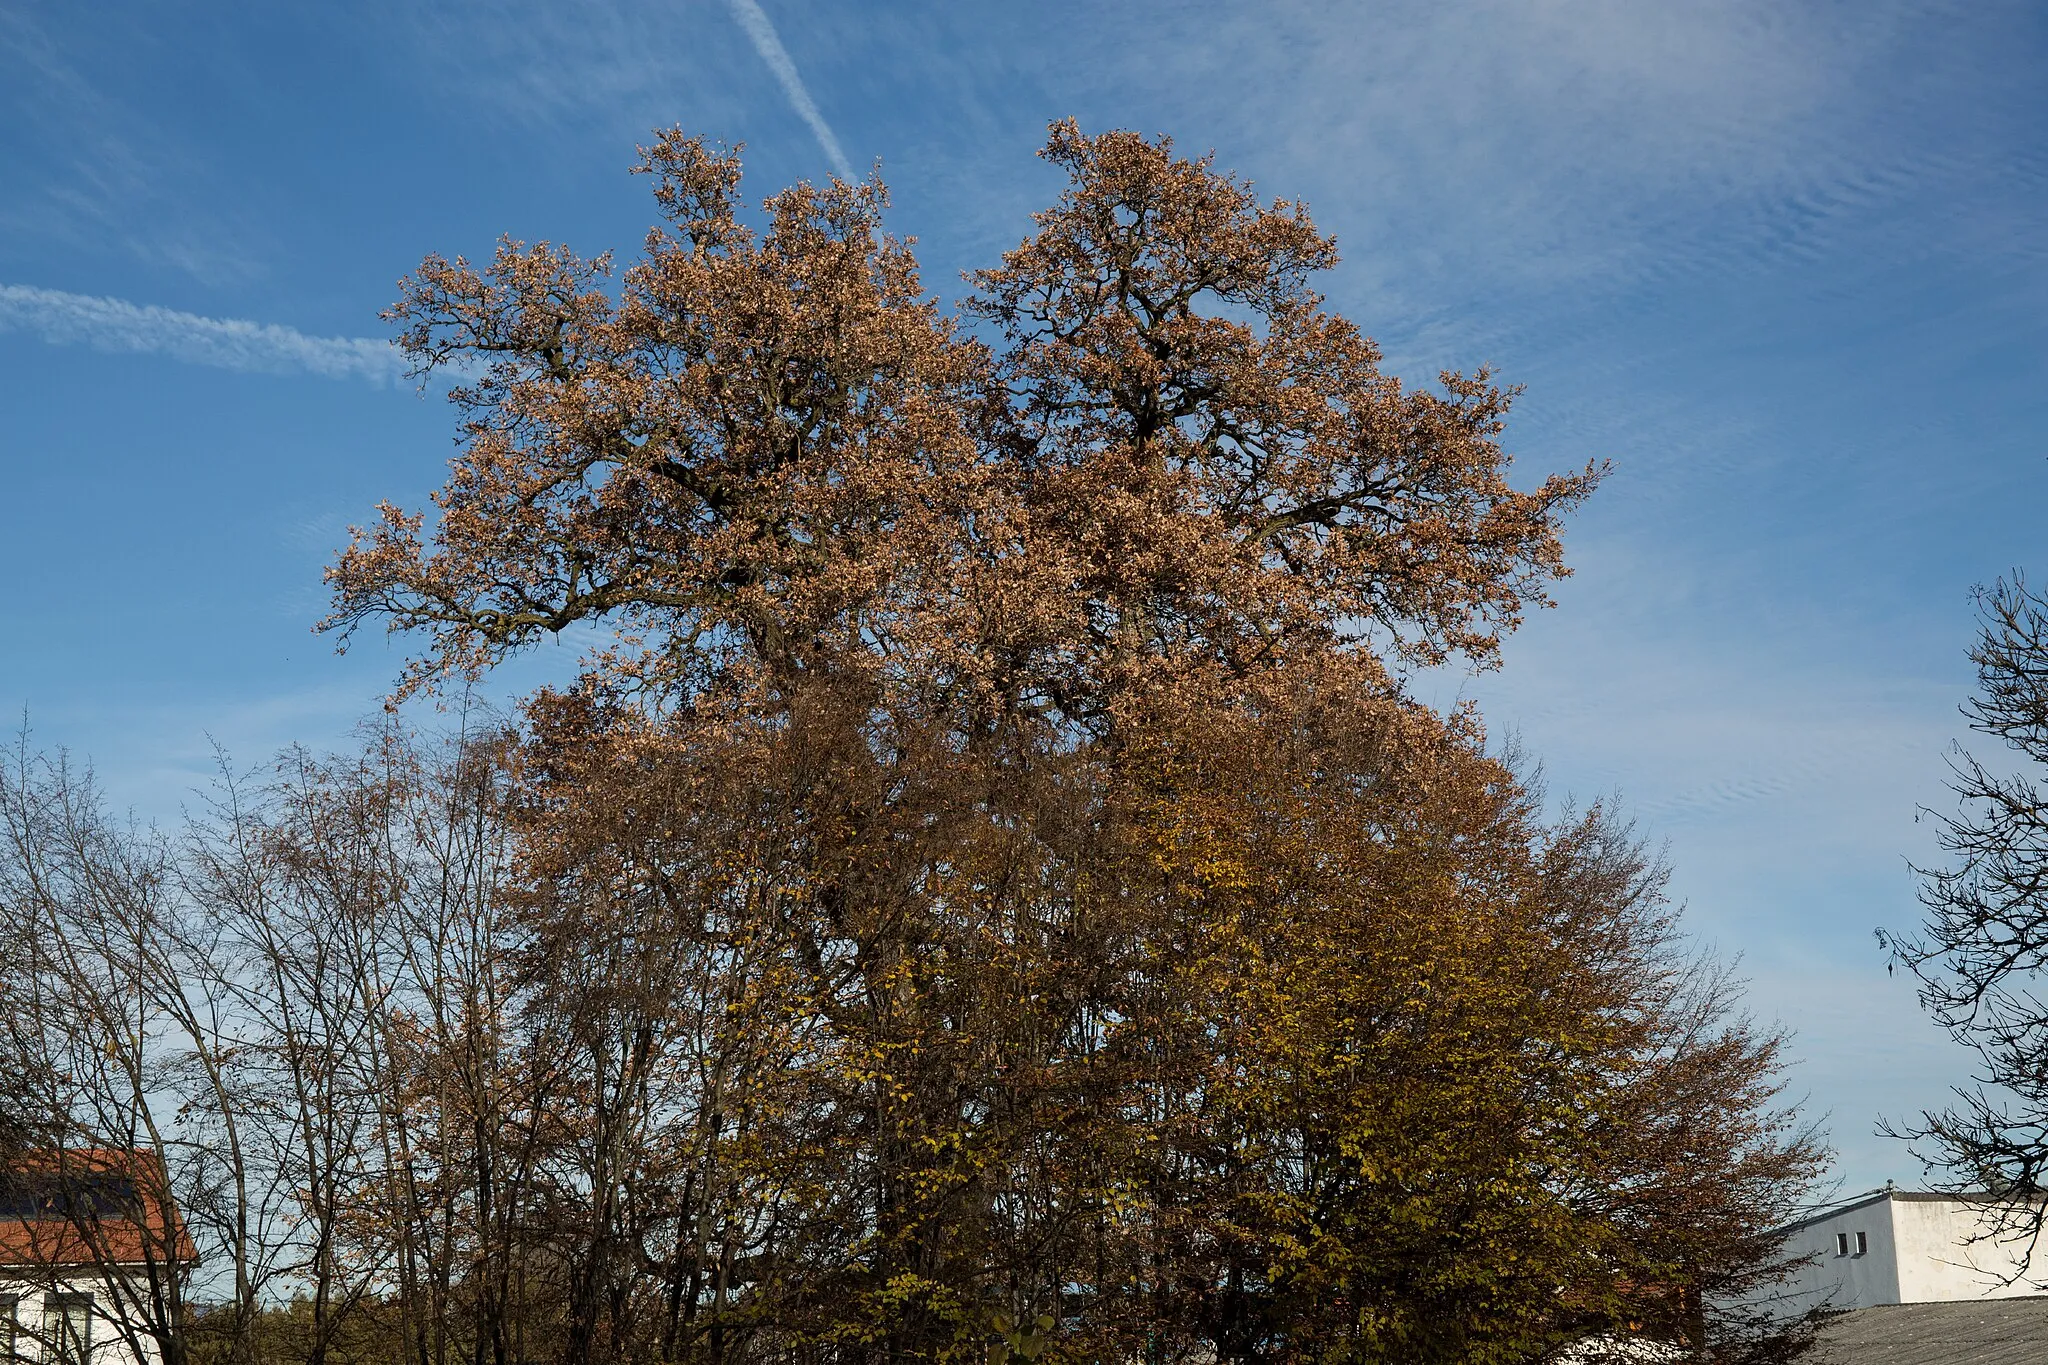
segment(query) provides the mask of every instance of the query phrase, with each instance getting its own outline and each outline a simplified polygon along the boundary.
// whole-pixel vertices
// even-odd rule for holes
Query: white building
[[[8,1270],[0,1269],[0,1361],[26,1362],[30,1365],[138,1365],[138,1354],[108,1309],[114,1301],[105,1278],[85,1273],[52,1276],[40,1271],[30,1280],[7,1280]],[[153,1365],[157,1353],[145,1347],[149,1365]]]
[[[1808,1260],[1772,1297],[1797,1312],[1824,1301],[1841,1310],[1891,1305],[2030,1297],[2040,1295],[2048,1281],[2048,1235],[2036,1246],[2023,1232],[1999,1236],[1993,1200],[1887,1189],[1865,1195],[1819,1213],[1787,1229],[1787,1250]]]
[[[149,1301],[152,1277],[183,1275],[196,1258],[180,1217],[162,1192],[161,1166],[144,1153],[103,1150],[65,1153],[60,1161],[48,1159],[0,1178],[0,1365],[157,1365],[161,1353],[135,1307]]]

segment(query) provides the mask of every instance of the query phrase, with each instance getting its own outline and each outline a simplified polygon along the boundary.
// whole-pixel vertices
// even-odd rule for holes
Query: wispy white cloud
[[[0,330],[23,329],[55,344],[86,344],[103,351],[164,354],[183,361],[241,371],[312,374],[339,379],[359,378],[382,384],[403,374],[405,363],[391,344],[383,339],[309,336],[287,326],[236,319],[218,319],[114,298],[90,296],[20,285],[0,285]]]
[[[839,176],[849,182],[855,178],[849,162],[832,130],[823,118],[769,19],[756,0],[728,0],[729,9],[777,80],[796,111],[810,127]]]
[[[67,57],[66,44],[20,6],[0,5],[0,118],[19,122],[10,141],[9,192],[0,203],[0,238],[38,238],[90,256],[118,249],[154,266],[173,268],[211,286],[263,275],[268,255],[263,234],[222,187],[219,167],[162,118],[107,90],[114,83],[88,77],[86,69],[116,67],[119,44],[153,45],[153,36],[131,23],[119,24],[85,69]]]
[[[1550,336],[1567,307],[1605,320],[1619,298],[1810,261],[1881,219],[1895,223],[1901,252],[1925,223],[1903,210],[1915,195],[1939,204],[1967,185],[2005,180],[2032,86],[1974,40],[2024,5],[1882,0],[1850,10],[1752,1],[1646,6],[1617,1],[1387,0],[1366,8],[1291,0],[1250,7],[1209,0],[1107,6],[1049,0],[1017,11],[1008,31],[948,53],[917,53],[928,67],[972,70],[997,100],[1018,87],[1002,58],[1061,33],[1060,57],[1031,69],[1039,88],[974,140],[932,118],[955,180],[972,174],[977,192],[957,197],[960,215],[985,215],[1022,150],[1013,131],[1039,110],[1074,113],[1089,130],[1121,125],[1174,133],[1186,151],[1218,150],[1220,164],[1258,180],[1264,192],[1304,196],[1347,255],[1330,293],[1341,308],[1362,310],[1397,360],[1418,371],[1508,355],[1493,339],[1524,302]],[[1044,183],[1012,170],[1010,202],[1033,208]],[[891,119],[878,114],[875,135],[895,165],[905,164]],[[843,66],[858,71],[887,55],[872,47],[850,50]],[[1416,327],[1434,322],[1441,345],[1409,345]],[[928,244],[941,239],[928,219],[919,229]]]

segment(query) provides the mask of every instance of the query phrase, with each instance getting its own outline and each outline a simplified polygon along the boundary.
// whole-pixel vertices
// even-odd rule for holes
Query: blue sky
[[[1793,1085],[1828,1122],[1849,1190],[1917,1174],[1874,1123],[1938,1101],[1968,1062],[1934,1036],[1871,938],[1916,917],[1906,859],[1932,856],[1919,805],[1943,805],[1943,756],[1969,685],[1970,587],[2025,564],[2048,573],[2040,529],[2048,469],[2048,9],[2027,3],[1531,0],[1514,3],[811,3],[801,0],[636,3],[65,4],[0,0],[0,706],[28,713],[38,740],[91,756],[114,794],[146,815],[173,814],[220,744],[250,762],[284,741],[339,742],[395,674],[399,655],[374,639],[339,659],[308,628],[322,610],[319,567],[378,497],[420,503],[453,445],[446,407],[394,378],[375,314],[425,251],[484,253],[500,232],[631,253],[652,215],[631,151],[658,124],[748,143],[752,189],[880,161],[937,292],[1017,239],[1056,183],[1031,156],[1051,118],[1164,133],[1312,209],[1346,255],[1327,290],[1410,377],[1489,361],[1528,392],[1509,433],[1525,474],[1610,458],[1616,473],[1570,532],[1576,576],[1511,645],[1500,673],[1419,679],[1433,700],[1469,697],[1544,761],[1556,793],[1621,799],[1669,854],[1694,932],[1744,963],[1757,1015],[1795,1031]],[[512,687],[568,667],[567,647],[515,665]]]

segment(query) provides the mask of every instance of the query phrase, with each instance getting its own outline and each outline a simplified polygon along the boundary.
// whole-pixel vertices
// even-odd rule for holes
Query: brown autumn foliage
[[[732,1033],[698,1060],[698,1149],[733,1155],[693,1202],[757,1184],[677,1243],[663,1351],[974,1357],[991,1337],[1066,1356],[1520,1359],[1616,1329],[1704,1343],[1707,1299],[1769,1276],[1766,1231],[1816,1171],[1816,1152],[1772,1111],[1775,1044],[1731,1015],[1723,987],[1681,958],[1651,870],[1603,819],[1546,832],[1512,776],[1478,755],[1476,737],[1402,699],[1400,671],[1461,655],[1482,665],[1562,566],[1558,519],[1596,485],[1595,467],[1516,491],[1497,440],[1512,395],[1480,372],[1409,390],[1310,285],[1336,254],[1304,213],[1139,136],[1060,125],[1044,150],[1070,187],[949,319],[922,291],[908,248],[880,232],[880,184],[784,190],[750,229],[737,212],[738,159],[672,133],[645,155],[666,221],[610,296],[608,259],[506,243],[486,268],[430,258],[392,314],[418,362],[488,365],[457,397],[469,431],[433,525],[393,508],[335,564],[336,629],[375,620],[428,635],[407,686],[476,673],[541,634],[593,619],[619,630],[575,692],[534,701],[520,829],[537,943],[576,972],[553,994],[603,1004],[584,1023],[614,1065],[676,1018],[673,994],[611,956],[588,957],[594,923],[663,965],[694,963],[685,1018],[721,991]],[[1188,827],[1236,849],[1223,887],[1177,864]],[[1455,980],[1455,1027],[1432,1027],[1414,978]],[[1360,1134],[1407,1151],[1381,1167]]]
[[[880,232],[881,186],[795,187],[770,198],[762,233],[737,218],[738,159],[672,133],[645,154],[665,218],[612,299],[600,286],[611,260],[506,241],[486,268],[429,257],[391,314],[423,368],[463,360],[489,369],[455,393],[468,432],[429,535],[420,515],[392,508],[331,569],[340,630],[374,620],[429,636],[412,681],[477,670],[545,633],[601,618],[630,642],[594,662],[594,677],[696,705],[728,693],[750,708],[815,670],[886,674],[895,686],[881,704],[959,708],[951,724],[996,727],[1023,720],[1101,727],[1118,698],[1203,666],[1239,673],[1331,653],[1378,673],[1381,660],[1493,659],[1501,634],[1562,570],[1557,520],[1598,481],[1595,468],[1516,492],[1496,439],[1511,396],[1480,375],[1443,375],[1441,391],[1409,390],[1377,369],[1378,351],[1347,320],[1324,311],[1308,280],[1336,256],[1297,205],[1260,205],[1243,185],[1129,133],[1090,139],[1060,124],[1045,153],[1074,183],[1001,268],[979,273],[964,311],[987,335],[972,335],[923,294],[907,249]]]
[[[1405,670],[1458,657],[1484,666],[1562,566],[1560,519],[1598,483],[1596,467],[1516,490],[1498,440],[1512,395],[1481,372],[1408,389],[1311,287],[1336,254],[1304,213],[1146,138],[1056,125],[1044,153],[1070,185],[952,317],[924,292],[908,247],[883,233],[880,183],[793,188],[742,214],[737,158],[673,132],[644,154],[664,220],[632,267],[507,241],[487,266],[429,257],[391,315],[419,365],[459,367],[465,440],[432,519],[389,507],[330,570],[339,631],[377,622],[425,637],[402,692],[479,676],[512,651],[583,622],[613,633],[575,686],[532,698],[515,742],[468,745],[442,762],[389,735],[359,761],[300,761],[207,836],[190,886],[235,933],[221,987],[258,980],[242,1018],[278,1062],[203,1097],[196,1112],[284,1136],[249,1159],[306,1202],[267,1299],[251,1287],[225,1356],[487,1362],[1528,1361],[1640,1334],[1718,1361],[1783,1356],[1801,1332],[1731,1311],[1772,1277],[1771,1239],[1821,1159],[1776,1105],[1776,1041],[1735,1014],[1728,983],[1687,954],[1644,852],[1607,813],[1549,824],[1529,783],[1487,752],[1472,717],[1436,715],[1403,694]],[[17,782],[59,812],[61,781]]]
[[[1146,766],[1169,777],[1145,824],[1179,941],[1181,1019],[1162,1034],[1192,1041],[1191,1073],[1173,1091],[1182,1114],[1165,1212],[1175,1225],[1186,1300],[1179,1311],[1228,1359],[1537,1360],[1586,1339],[1621,1334],[1689,1344],[1712,1359],[1774,1359],[1801,1347],[1803,1325],[1761,1320],[1746,1305],[1773,1281],[1784,1200],[1818,1173],[1812,1147],[1775,1111],[1778,1040],[1749,1030],[1725,974],[1681,949],[1658,867],[1626,828],[1601,809],[1551,825],[1516,770],[1473,753],[1468,737],[1416,725],[1415,715],[1320,692],[1269,696],[1256,716],[1218,707],[1183,719]]]

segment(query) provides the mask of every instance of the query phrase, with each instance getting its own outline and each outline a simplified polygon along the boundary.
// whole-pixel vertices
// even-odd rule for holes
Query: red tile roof
[[[0,1267],[80,1267],[158,1263],[193,1264],[198,1255],[174,1202],[169,1196],[163,1164],[154,1151],[115,1149],[71,1149],[31,1154],[0,1176]]]

